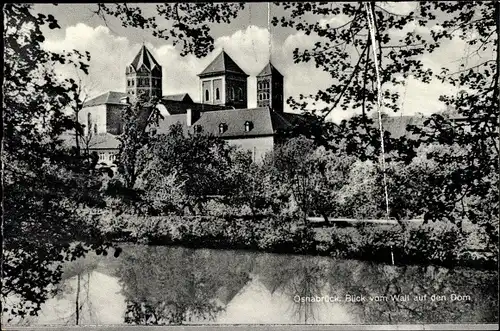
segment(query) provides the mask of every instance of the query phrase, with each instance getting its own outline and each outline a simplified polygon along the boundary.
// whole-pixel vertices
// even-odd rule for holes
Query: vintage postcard
[[[500,1],[350,2],[288,2],[46,3],[4,4],[2,175],[3,203],[1,272],[2,330],[143,330],[155,326],[162,330],[265,330],[498,329],[498,308],[500,16]]]

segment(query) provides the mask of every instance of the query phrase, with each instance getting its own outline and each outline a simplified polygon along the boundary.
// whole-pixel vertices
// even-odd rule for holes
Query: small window
[[[149,86],[149,79],[144,79],[144,84],[145,86]]]
[[[127,86],[130,87],[131,85],[131,81],[129,80],[127,80]]]
[[[94,133],[97,134],[97,124],[94,124]]]
[[[252,130],[253,128],[253,123],[250,121],[246,121],[245,124],[245,132],[248,132]]]
[[[258,89],[261,89],[262,88],[262,84],[260,81],[258,84]]]
[[[134,86],[135,84],[135,80],[133,80],[132,79],[131,86]]]
[[[231,87],[230,92],[230,99],[233,100],[234,100],[235,96],[235,91],[233,87]]]
[[[197,124],[193,126],[193,129],[194,133],[200,133],[204,130],[202,130],[202,126],[198,124]]]
[[[220,134],[224,133],[227,129],[227,124],[225,123],[220,123],[219,126],[219,132]]]
[[[216,100],[220,100],[220,92],[219,88],[216,88],[216,97],[215,95],[216,99]]]
[[[91,130],[92,126],[91,112],[90,114],[90,111],[87,115],[87,127],[89,131]]]
[[[205,101],[209,101],[210,100],[209,97],[209,92],[207,88],[205,91]]]
[[[243,90],[240,88],[238,88],[238,93],[237,91],[238,97],[238,99],[241,101],[243,101]]]

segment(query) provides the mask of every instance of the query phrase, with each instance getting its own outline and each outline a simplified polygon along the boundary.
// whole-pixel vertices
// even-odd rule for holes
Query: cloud
[[[99,26],[95,28],[90,27],[82,23],[67,28],[63,39],[47,39],[44,43],[44,48],[54,51],[69,51],[76,49],[82,52],[89,51],[91,55],[89,71],[89,75],[86,77],[82,71],[77,74],[82,77],[83,85],[92,94],[96,94],[112,90],[123,90],[125,87],[125,81],[124,72],[126,64],[133,58],[135,49],[132,48],[127,38],[113,35],[107,27]],[[74,77],[77,72],[68,66],[59,69],[60,75]]]
[[[269,60],[269,50],[270,34],[266,28],[251,25],[246,28],[215,39],[215,50],[205,58],[200,59],[191,54],[181,58],[178,48],[168,44],[158,45],[146,44],[163,68],[163,94],[189,93],[194,100],[199,100],[199,81],[197,75],[224,49],[242,69],[250,75],[248,83],[249,107],[256,107],[256,76]],[[76,49],[91,52],[90,72],[83,82],[90,87],[92,96],[109,91],[125,91],[125,67],[129,64],[140,49],[140,44],[130,42],[128,38],[115,35],[106,27],[100,26],[94,28],[81,23],[66,28],[64,37],[49,36],[44,44],[46,48],[55,51]],[[294,64],[293,51],[297,47],[301,49],[313,47],[315,42],[321,40],[316,36],[297,32],[287,36],[281,43],[275,37],[271,37],[272,62],[285,77],[285,100],[290,96],[297,97],[301,94],[315,94],[318,90],[327,88],[333,82],[329,74],[316,67],[314,62]],[[412,78],[408,78],[406,90],[398,86],[402,98],[400,102],[404,109],[404,114],[409,115],[419,112],[430,113],[441,109],[445,106],[437,100],[440,94],[457,93],[451,86],[434,81],[430,84],[421,83]],[[438,72],[442,66],[453,66],[452,59],[460,58],[465,46],[464,42],[459,40],[446,41],[433,53],[422,58],[425,65]],[[351,116],[355,111],[340,111],[333,111],[330,118],[336,121]],[[336,18],[323,18],[321,24],[339,25],[344,21],[340,16]],[[75,70],[66,69],[62,74],[74,76]],[[317,108],[322,108],[324,104],[318,104]],[[290,111],[289,107],[285,104],[285,110]],[[429,33],[423,30],[417,32]],[[415,27],[409,27],[410,31]]]

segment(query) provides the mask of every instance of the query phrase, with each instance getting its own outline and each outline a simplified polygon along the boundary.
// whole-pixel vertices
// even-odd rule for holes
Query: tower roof
[[[261,71],[257,76],[258,77],[272,75],[277,74],[283,77],[283,75],[273,66],[271,62],[268,62],[268,63]]]
[[[229,73],[240,75],[247,77],[249,76],[230,58],[228,54],[223,51],[205,68],[205,70],[197,76],[201,77],[205,77],[212,76]]]
[[[135,70],[137,70],[142,66],[144,65],[147,69],[152,70],[153,70],[156,66],[159,70],[161,67],[157,61],[155,59],[151,53],[146,47],[144,44],[141,49],[134,59],[131,64],[131,66],[133,66]]]

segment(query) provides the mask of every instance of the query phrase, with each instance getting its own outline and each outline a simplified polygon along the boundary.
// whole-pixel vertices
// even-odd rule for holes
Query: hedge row
[[[368,260],[389,263],[393,260],[397,264],[436,264],[451,267],[460,265],[484,268],[497,268],[497,254],[475,256],[466,249],[465,238],[455,226],[446,224],[431,224],[403,229],[399,226],[383,227],[368,225],[344,228],[314,229],[296,226],[288,219],[265,219],[255,220],[239,218],[205,217],[173,217],[130,218],[125,222],[127,231],[114,229],[116,239],[151,245],[178,245],[196,248],[248,249],[279,253],[312,254],[328,255],[336,258]]]

